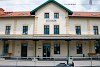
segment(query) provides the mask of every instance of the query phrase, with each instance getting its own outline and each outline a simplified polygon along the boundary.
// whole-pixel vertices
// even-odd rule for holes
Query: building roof
[[[4,9],[2,8],[0,8],[0,11],[4,11]]]
[[[2,8],[0,8],[0,17],[27,17],[28,16],[29,17],[34,16],[36,15],[32,15],[31,16],[30,11],[26,11],[18,12],[7,12]],[[96,18],[94,17],[98,18],[96,17],[100,18],[100,12],[73,12],[73,14],[68,16],[71,17],[93,17]]]
[[[0,17],[4,17],[15,16],[30,16],[30,11],[17,12],[4,12],[6,11],[2,8],[0,8]],[[32,16],[32,15],[31,14],[31,16]]]
[[[74,14],[68,16],[77,17],[100,17],[100,12],[74,12],[72,13]]]
[[[30,16],[30,12],[4,12],[4,13],[0,15],[1,16]]]
[[[72,15],[73,12],[59,3],[57,1],[53,0],[49,0],[47,1],[36,8],[29,13],[34,14],[36,11],[49,3],[53,3],[52,2],[56,4],[67,11],[69,15]]]

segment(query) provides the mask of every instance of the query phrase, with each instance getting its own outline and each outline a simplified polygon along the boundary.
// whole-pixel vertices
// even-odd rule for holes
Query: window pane
[[[59,34],[59,25],[54,25],[54,34]]]
[[[54,18],[59,18],[59,13],[54,13]]]
[[[28,34],[28,26],[23,26],[23,34]]]
[[[82,44],[77,44],[76,46],[77,54],[82,54]]]
[[[80,26],[76,26],[76,33],[77,35],[81,35],[81,27]]]
[[[7,35],[10,34],[10,30],[11,26],[6,26],[5,34]]]
[[[100,54],[100,43],[95,43],[95,52],[98,54]]]
[[[98,34],[99,30],[98,32],[98,26],[94,26],[93,25],[94,35],[98,35],[99,33]]]
[[[49,34],[49,25],[44,25],[44,34]]]
[[[60,54],[60,44],[54,44],[54,54]]]
[[[6,55],[8,54],[9,44],[5,43],[7,44],[4,44],[3,49],[4,47],[3,51],[5,56]]]
[[[49,13],[45,13],[44,16],[44,18],[49,18]]]

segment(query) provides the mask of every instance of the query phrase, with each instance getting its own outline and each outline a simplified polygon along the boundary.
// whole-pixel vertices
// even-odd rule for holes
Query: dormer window
[[[54,13],[54,18],[57,19],[59,18],[59,13]]]
[[[44,16],[44,18],[49,18],[49,13],[45,13]]]

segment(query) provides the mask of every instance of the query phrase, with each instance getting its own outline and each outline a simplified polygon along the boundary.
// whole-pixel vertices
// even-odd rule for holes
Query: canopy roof
[[[93,36],[29,36],[25,35],[27,36],[0,36],[1,41],[2,40],[4,39],[7,40],[11,40],[9,39],[14,40],[99,40],[100,38],[100,36],[99,35]]]

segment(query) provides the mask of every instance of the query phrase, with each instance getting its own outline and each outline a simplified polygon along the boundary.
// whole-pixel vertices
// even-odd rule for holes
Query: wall
[[[81,26],[81,34],[83,35],[87,35],[88,34],[87,25],[87,20],[83,18],[70,18],[69,21],[69,25],[70,23],[69,27],[70,29],[69,34],[75,35],[76,33],[75,26]]]
[[[93,26],[98,26],[99,34],[100,32],[100,27],[99,18],[78,18],[80,17],[77,18],[73,17],[72,19],[70,16],[69,21],[69,25],[70,23],[69,28],[70,29],[69,34],[76,35],[75,25],[76,26],[81,26],[81,34],[84,35],[94,35]]]
[[[98,26],[99,33],[100,35],[100,18],[90,18],[90,22],[89,20],[90,24],[90,34],[94,35],[92,34],[94,34],[93,30],[93,26]]]
[[[28,33],[29,35],[33,35],[33,33],[34,29],[33,31],[34,25],[33,26],[34,22],[34,18],[21,18],[17,19],[16,32],[16,34],[22,34],[23,30],[23,26],[28,26]]]
[[[67,51],[67,42],[65,41],[59,41],[61,40],[55,41],[48,41],[42,40],[37,42],[36,50],[37,52],[36,51],[36,56],[44,57],[43,56],[43,44],[46,43],[50,44],[50,57],[66,57],[68,52]],[[56,43],[60,44],[60,54],[54,54],[54,44]]]
[[[27,48],[27,56],[30,57],[34,57],[34,50],[35,52],[34,48],[35,50],[34,43],[32,40],[28,41],[29,40],[24,41],[18,40],[20,41],[15,41],[15,51],[14,56],[18,56],[21,57],[21,43],[28,43]]]
[[[70,41],[69,49],[70,47],[69,52],[70,50],[69,55],[72,56],[83,56],[84,53],[85,56],[88,56],[88,53],[95,53],[95,49],[94,45],[96,41],[94,40],[88,40],[90,41],[82,40],[81,41],[75,40],[77,41],[74,40]],[[83,54],[79,54],[75,53],[77,52],[76,49],[76,44],[78,43],[82,43],[82,48]]]
[[[22,35],[23,30],[23,26],[26,25],[28,26],[28,33],[29,35],[33,35],[33,31],[35,31],[33,29],[34,25],[33,27],[34,23],[34,17],[32,18],[23,18],[19,17],[21,18],[0,18],[0,33],[1,35],[5,34],[5,30],[7,25],[12,27],[11,28],[10,34],[13,35],[11,34],[16,35],[17,34],[18,35]]]
[[[14,20],[10,18],[10,19],[5,18],[5,19],[0,18],[0,32],[1,36],[2,34],[6,34],[5,33],[6,26],[11,26],[11,30],[10,34],[13,34],[14,26]]]
[[[37,11],[35,15],[37,15],[35,17],[37,18],[35,20],[37,21],[35,23],[37,24],[35,25],[36,27],[35,26],[36,29],[35,35],[36,34],[44,34],[44,25],[50,25],[50,34],[54,34],[54,25],[59,25],[60,29],[59,27],[60,31],[60,34],[66,34],[67,33],[66,28],[66,24],[67,20],[66,22],[66,16],[68,19],[68,14],[65,10],[53,3],[50,3],[48,4]],[[51,17],[49,19],[45,19],[44,17],[44,13],[49,13],[49,17]],[[54,19],[54,13],[59,13],[59,19]],[[46,20],[56,20],[56,22],[46,22]],[[62,32],[62,30],[63,30],[63,31]]]
[[[39,40],[38,42],[37,40],[36,47],[36,56],[44,57],[43,56],[43,44],[45,43],[49,43],[51,47],[50,48],[50,57],[64,57],[68,56],[68,45],[67,41],[55,40],[57,41],[43,40]],[[98,41],[93,40],[89,41],[83,40],[80,41],[76,40],[73,40],[69,41],[69,56],[83,56],[84,53],[85,56],[88,56],[88,53],[95,53],[95,49],[94,44]],[[17,56],[21,57],[21,43],[28,43],[27,50],[27,56],[30,57],[34,57],[35,55],[35,41],[29,40],[24,40],[26,41],[22,40],[16,40],[11,42],[13,42],[12,47],[13,47],[12,51],[13,50],[12,54],[13,52],[12,56]],[[83,54],[78,54],[76,52],[76,44],[78,43],[82,43]],[[56,43],[60,44],[60,54],[54,54],[54,44]],[[0,55],[4,54],[2,53],[3,51],[2,46],[3,48],[3,41],[0,41]]]

